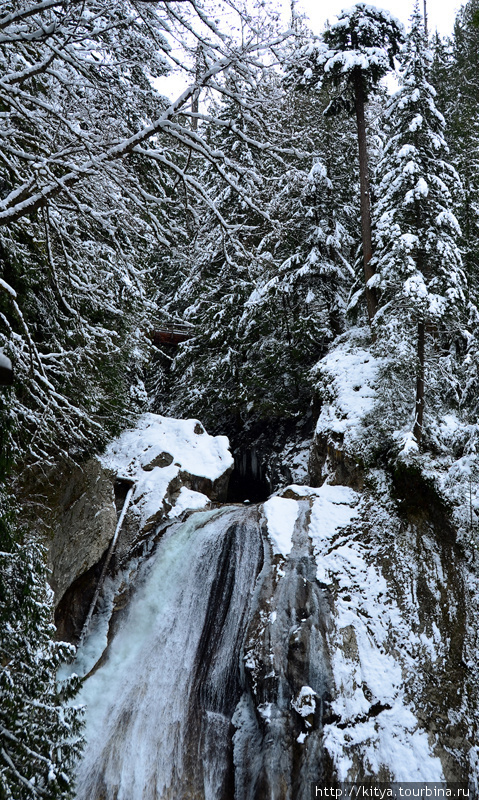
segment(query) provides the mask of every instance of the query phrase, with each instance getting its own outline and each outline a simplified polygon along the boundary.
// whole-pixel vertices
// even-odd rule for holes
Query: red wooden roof
[[[188,326],[180,324],[174,324],[159,327],[150,333],[150,337],[154,345],[172,344],[176,345],[191,338],[194,334],[194,330],[192,326]]]

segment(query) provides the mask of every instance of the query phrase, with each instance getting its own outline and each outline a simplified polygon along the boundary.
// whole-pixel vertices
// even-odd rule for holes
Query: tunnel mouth
[[[260,453],[254,448],[239,449],[233,453],[234,457],[234,468],[230,479],[227,498],[227,502],[246,502],[257,503],[265,501],[271,494],[271,485],[267,475],[267,465],[262,458]]]

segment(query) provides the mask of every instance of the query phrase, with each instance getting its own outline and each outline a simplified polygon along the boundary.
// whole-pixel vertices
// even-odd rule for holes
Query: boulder
[[[53,539],[49,548],[49,559],[51,570],[51,585],[55,595],[55,603],[59,601],[68,587],[81,575],[89,570],[95,563],[99,561],[114,535],[117,519],[117,511],[115,506],[114,475],[103,467],[98,459],[92,458],[81,467],[74,469],[60,494],[58,504],[55,510]]]

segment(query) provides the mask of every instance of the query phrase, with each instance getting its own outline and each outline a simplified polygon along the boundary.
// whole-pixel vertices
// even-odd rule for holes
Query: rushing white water
[[[88,706],[86,738],[88,742],[77,780],[77,800],[167,800],[188,797],[216,798],[224,796],[231,777],[231,716],[242,692],[240,671],[242,640],[263,558],[263,546],[256,509],[231,509],[194,515],[183,525],[163,538],[153,560],[147,566],[126,618],[110,646],[107,661],[85,684],[82,699]]]

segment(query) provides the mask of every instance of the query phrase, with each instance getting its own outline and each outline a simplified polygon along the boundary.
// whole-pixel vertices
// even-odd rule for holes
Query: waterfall
[[[315,569],[304,521],[307,503],[303,505],[287,562],[271,555],[260,507],[231,507],[193,514],[187,521],[166,531],[156,550],[138,574],[136,590],[99,667],[84,683],[81,699],[87,706],[86,746],[77,776],[77,800],[231,800],[309,798],[310,782],[321,777],[321,719],[323,696],[327,699],[330,681],[324,643],[324,627],[327,609],[314,575]],[[303,686],[312,687],[307,713],[296,703]]]
[[[292,484],[258,505],[227,505],[206,511],[208,496],[226,499],[226,482],[233,463],[224,437],[209,437],[197,420],[173,420],[149,414],[112,444],[104,457],[105,470],[135,483],[135,493],[115,559],[102,585],[88,632],[80,646],[75,664],[63,669],[85,676],[79,698],[86,708],[85,749],[77,771],[76,800],[311,800],[313,784],[334,787],[340,781],[456,781],[465,769],[466,738],[477,722],[476,636],[475,615],[467,622],[462,610],[472,601],[463,588],[476,585],[470,574],[464,577],[459,554],[444,545],[443,533],[427,521],[405,520],[390,501],[389,477],[378,472],[374,491],[359,493],[344,485],[324,482],[319,488]],[[452,687],[448,698],[451,727],[437,724],[445,710],[438,686]],[[475,766],[476,749],[467,756]],[[458,665],[465,671],[458,684]]]
[[[195,514],[181,527],[163,538],[151,563],[147,564],[127,616],[111,644],[105,665],[88,679],[82,696],[89,709],[86,737],[88,742],[77,780],[78,800],[150,800],[189,797],[217,798],[224,795],[231,771],[231,717],[241,693],[240,656],[245,619],[249,616],[257,576],[263,561],[263,545],[254,509]]]

